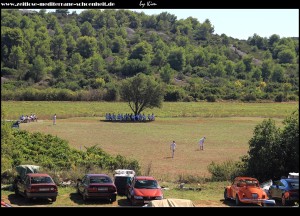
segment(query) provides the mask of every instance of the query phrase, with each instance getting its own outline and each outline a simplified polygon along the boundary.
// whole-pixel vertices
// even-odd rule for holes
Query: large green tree
[[[256,177],[262,181],[272,178],[276,179],[282,176],[286,176],[289,172],[299,172],[299,119],[299,112],[298,110],[284,120],[284,129],[276,128],[275,121],[271,119],[265,120],[260,124],[255,127],[254,134],[253,138],[250,139],[249,144],[249,156],[247,160],[247,166],[248,174]]]
[[[120,90],[121,97],[124,101],[128,102],[129,108],[133,111],[135,115],[140,114],[144,109],[148,108],[161,107],[164,93],[161,85],[156,82],[153,77],[140,73],[135,76],[124,80],[121,86],[121,92]]]

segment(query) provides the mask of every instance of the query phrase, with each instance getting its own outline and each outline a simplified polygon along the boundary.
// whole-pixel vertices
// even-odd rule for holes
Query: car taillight
[[[108,190],[110,192],[116,192],[116,188],[114,187],[109,187]]]
[[[57,191],[57,187],[52,187],[51,186],[50,191],[52,191],[56,192]]]

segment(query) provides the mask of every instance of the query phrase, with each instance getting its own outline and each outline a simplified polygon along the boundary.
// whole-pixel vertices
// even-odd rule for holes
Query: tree
[[[87,58],[91,57],[96,51],[97,49],[97,42],[96,38],[92,37],[84,36],[82,37],[80,37],[77,41],[77,50],[81,55],[82,57]]]
[[[297,110],[288,117],[283,121],[284,126],[283,130],[275,126],[275,121],[271,119],[265,120],[260,124],[255,127],[254,132],[254,136],[250,139],[249,144],[249,156],[246,161],[247,165],[247,169],[248,175],[255,176],[262,181],[272,178],[279,178],[284,175],[285,176],[291,171],[295,172],[299,172],[299,163],[295,163],[299,160],[299,111]]]
[[[135,76],[131,78],[125,79],[122,84],[120,93],[122,99],[128,102],[130,108],[134,113],[136,115],[141,113],[144,109],[148,108],[161,107],[164,93],[161,85],[156,82],[154,78],[141,73],[140,73]]]

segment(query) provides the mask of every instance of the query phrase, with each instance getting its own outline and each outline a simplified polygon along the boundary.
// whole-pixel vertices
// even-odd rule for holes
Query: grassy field
[[[151,110],[149,109],[145,110],[145,114],[154,113],[158,118],[171,117],[251,117],[262,117],[283,118],[290,114],[290,112],[298,107],[298,102],[288,103],[249,103],[227,102],[210,103],[204,102],[190,102],[186,103],[182,102],[171,103],[166,102],[161,109],[156,108]],[[101,117],[105,116],[105,113],[132,113],[127,104],[126,103],[100,102],[50,102],[28,101],[2,101],[3,110],[5,110],[7,119],[17,119],[22,115],[29,115],[34,112],[40,119],[51,119],[55,112],[58,118],[83,117]]]
[[[115,155],[119,154],[138,160],[142,167],[142,172],[146,173],[149,166],[152,175],[163,180],[175,180],[180,175],[191,175],[203,177],[210,177],[206,167],[212,162],[222,162],[230,159],[237,160],[248,152],[248,142],[253,135],[253,130],[256,125],[262,122],[263,118],[272,117],[280,126],[283,119],[299,107],[297,103],[251,103],[247,104],[239,103],[165,103],[162,109],[153,111],[156,115],[156,121],[144,123],[118,123],[99,121],[104,119],[103,115],[107,112],[124,113],[129,111],[126,103],[52,102],[2,102],[7,118],[15,118],[21,114],[34,113],[40,117],[38,122],[21,124],[19,128],[33,132],[40,132],[52,134],[67,140],[72,147],[84,150],[85,146],[98,145],[109,153]],[[205,151],[198,151],[198,141],[202,136],[206,136]],[[174,160],[171,157],[170,144],[174,139],[177,144]],[[57,113],[57,125],[52,125],[51,117],[53,113]],[[73,117],[75,116],[87,116],[85,117]],[[182,117],[184,116],[196,116],[194,117]]]
[[[138,160],[142,168],[142,174],[147,174],[148,172],[159,180],[160,184],[171,189],[165,191],[165,198],[185,198],[193,200],[197,206],[222,206],[231,205],[222,202],[224,186],[228,185],[228,182],[213,182],[200,184],[201,191],[181,191],[176,189],[178,186],[176,182],[180,176],[184,178],[190,176],[204,178],[210,177],[206,167],[212,162],[222,162],[228,160],[238,160],[240,156],[247,154],[249,141],[253,135],[254,127],[267,118],[273,118],[278,126],[282,126],[282,120],[298,108],[298,103],[198,103],[164,103],[163,109],[145,110],[146,114],[153,112],[156,116],[156,121],[144,123],[116,123],[103,121],[105,113],[125,113],[130,111],[125,103],[53,102],[2,102],[7,119],[16,119],[22,114],[27,115],[34,113],[40,118],[38,122],[21,124],[19,129],[34,132],[39,132],[56,135],[68,141],[72,147],[83,150],[85,146],[97,145],[109,153],[115,155],[119,154]],[[61,188],[57,202],[51,204],[43,203],[40,205],[53,206],[86,206],[76,193],[74,188]],[[128,206],[125,197],[119,197],[113,205],[97,201],[89,203],[89,206]],[[32,205],[39,206],[39,203],[29,204],[25,203],[18,204],[18,200],[11,192],[3,191],[2,195],[18,205]],[[198,141],[202,136],[206,136],[205,151],[198,151]],[[177,144],[174,160],[171,157],[170,144],[174,139]],[[57,114],[57,125],[52,125],[51,116],[55,113]]]

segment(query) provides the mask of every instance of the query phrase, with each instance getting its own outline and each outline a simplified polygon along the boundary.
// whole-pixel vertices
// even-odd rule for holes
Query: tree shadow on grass
[[[70,193],[70,198],[72,201],[78,205],[97,205],[101,204],[105,205],[110,204],[109,200],[107,199],[99,199],[95,198],[93,199],[89,199],[86,201],[83,200],[81,195],[80,195],[77,193]]]
[[[221,199],[220,201],[225,205],[230,206],[228,207],[238,207],[236,208],[245,207],[262,207],[258,204],[253,204],[249,203],[251,204],[246,203],[242,203],[238,206],[236,206],[235,201],[233,200],[227,200]]]
[[[19,206],[31,206],[33,207],[37,205],[50,205],[52,204],[52,200],[51,202],[50,199],[45,198],[33,199],[27,199],[19,195],[11,194],[9,195],[8,196],[8,200],[9,200],[11,204]]]
[[[119,199],[118,201],[118,205],[124,207],[131,207],[131,204],[129,200],[126,199],[128,198],[123,198],[125,199]]]

